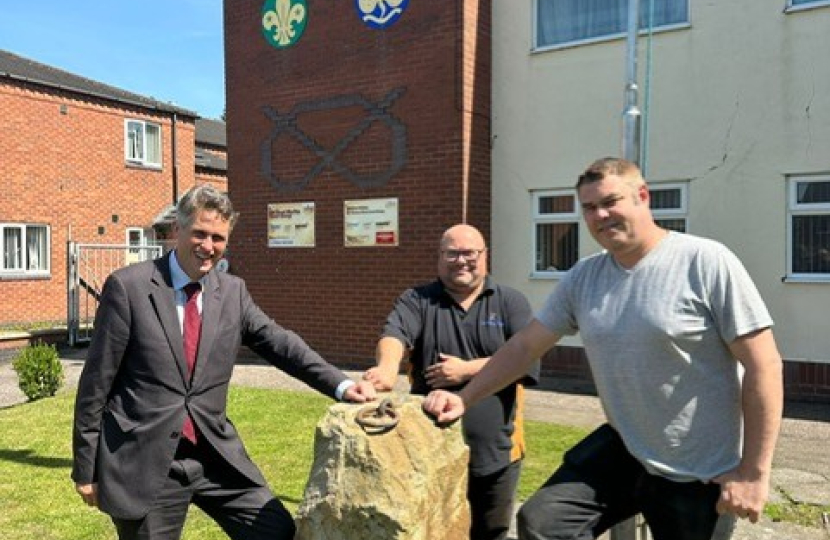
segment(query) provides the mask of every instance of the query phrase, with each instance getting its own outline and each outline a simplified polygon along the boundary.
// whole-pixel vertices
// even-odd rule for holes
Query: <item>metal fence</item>
[[[71,346],[91,340],[93,323],[104,282],[113,271],[128,265],[162,256],[163,247],[159,245],[126,245],[82,244],[69,241],[67,245],[67,313],[68,342]]]

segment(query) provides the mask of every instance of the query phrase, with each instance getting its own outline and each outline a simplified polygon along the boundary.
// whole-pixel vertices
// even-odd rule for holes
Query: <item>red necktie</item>
[[[184,350],[188,368],[188,378],[192,377],[196,361],[201,327],[201,317],[198,308],[197,302],[201,289],[200,283],[190,283],[183,288],[186,296],[186,300],[184,312],[183,335]],[[189,413],[185,420],[182,430],[183,435],[195,445],[197,439],[196,434],[195,427]]]

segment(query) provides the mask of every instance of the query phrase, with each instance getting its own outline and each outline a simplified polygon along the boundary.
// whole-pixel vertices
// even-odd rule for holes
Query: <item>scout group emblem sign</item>
[[[302,35],[306,26],[308,13],[306,0],[265,0],[262,11],[262,27],[263,35],[270,44],[277,48],[286,48],[296,43]]]
[[[387,28],[396,22],[401,16],[408,6],[409,0],[355,0],[355,4],[359,15],[364,24],[372,28],[381,29]]]

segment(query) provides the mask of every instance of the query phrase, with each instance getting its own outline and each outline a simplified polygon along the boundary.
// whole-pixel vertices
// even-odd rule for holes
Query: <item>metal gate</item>
[[[68,342],[70,346],[91,341],[94,319],[104,282],[113,271],[130,264],[156,258],[162,255],[163,247],[159,245],[126,245],[81,244],[70,241],[67,245],[67,314]]]

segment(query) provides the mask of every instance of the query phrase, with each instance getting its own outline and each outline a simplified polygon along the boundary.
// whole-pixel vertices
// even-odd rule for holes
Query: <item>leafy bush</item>
[[[41,342],[35,345],[28,346],[20,351],[14,359],[12,365],[18,376],[18,383],[20,388],[31,402],[45,397],[54,396],[64,382],[63,367],[59,359],[56,347],[52,345],[46,345]]]

